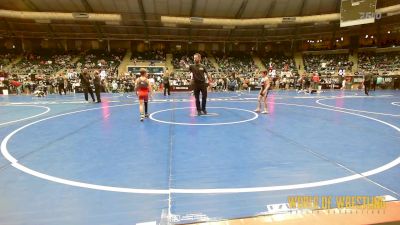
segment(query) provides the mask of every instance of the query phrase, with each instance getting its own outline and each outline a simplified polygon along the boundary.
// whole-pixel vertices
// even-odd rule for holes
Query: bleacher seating
[[[304,64],[304,68],[308,73],[316,71],[317,72],[321,74],[332,74],[341,69],[351,70],[353,63],[349,61],[349,55],[347,54],[326,54],[324,55],[303,55]]]
[[[12,62],[17,58],[19,54],[16,52],[10,52],[4,51],[6,52],[0,52],[0,66],[3,67],[7,66],[8,65]]]
[[[293,57],[290,57],[283,54],[264,54],[259,56],[262,62],[267,69],[271,68],[276,70],[278,72],[285,71],[289,71],[293,72],[297,70],[294,59]]]
[[[384,72],[400,71],[400,56],[399,52],[390,52],[388,53],[359,53],[358,58],[358,67],[361,69],[369,71],[376,70]]]
[[[218,53],[214,54],[214,56],[221,70],[225,73],[237,72],[239,74],[249,74],[254,72],[257,68],[250,54],[246,54],[242,52],[233,52],[229,54]]]
[[[63,68],[68,67],[75,54],[74,52],[68,52],[62,53],[54,51],[48,50],[42,50],[40,51],[25,53],[21,61],[14,65],[13,64],[12,70],[13,74],[24,75],[35,74],[47,75],[51,75]]]
[[[121,49],[118,50],[109,52],[101,50],[92,50],[84,54],[76,64],[76,67],[92,69],[102,69],[107,70],[111,72],[113,72],[117,69],[123,58],[127,50]]]
[[[149,51],[145,52],[132,52],[131,59],[131,60],[135,61],[164,61],[166,60],[166,56],[165,52],[161,51]]]

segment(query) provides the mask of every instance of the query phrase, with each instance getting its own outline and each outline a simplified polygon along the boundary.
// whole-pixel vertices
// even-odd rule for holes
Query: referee
[[[165,97],[167,93],[169,97],[170,95],[170,89],[169,72],[165,72],[162,78],[163,82],[164,95]]]
[[[95,71],[94,76],[93,85],[94,83],[95,90],[95,94],[97,99],[97,103],[101,103],[101,98],[100,94],[101,90],[101,79],[99,75],[99,72],[97,71]]]
[[[88,102],[88,94],[89,92],[92,99],[94,103],[95,101],[95,100],[92,88],[90,85],[90,77],[88,73],[88,72],[86,67],[80,75],[80,81],[82,89],[83,89],[84,95],[86,102]]]
[[[195,53],[197,54],[194,54],[194,64],[189,66],[189,70],[192,74],[192,85],[196,101],[197,115],[199,116],[202,114],[207,114],[206,108],[207,90],[206,79],[208,79],[207,74],[207,72],[205,66],[200,63],[201,61],[201,56],[199,53]],[[202,100],[201,109],[200,107],[200,91],[202,94]]]
[[[364,86],[364,90],[366,95],[369,96],[369,92],[372,78],[371,74],[369,72],[363,71],[364,75],[364,83],[363,81]]]

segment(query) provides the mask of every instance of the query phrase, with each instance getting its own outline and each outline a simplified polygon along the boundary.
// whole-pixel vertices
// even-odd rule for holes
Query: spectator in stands
[[[46,95],[52,94],[54,93],[53,86],[51,79],[49,77],[45,77],[44,80],[43,84],[46,85]]]
[[[346,89],[346,78],[344,77],[340,78],[342,79],[342,84],[341,89],[344,90]]]
[[[216,91],[217,89],[217,85],[218,79],[211,78],[210,80],[209,78],[209,90],[212,91]]]
[[[222,76],[223,82],[223,91],[227,91],[228,87],[228,82],[229,80],[227,76],[225,75],[227,74],[223,74],[223,78]]]
[[[9,82],[10,86],[11,86],[15,88],[17,96],[18,94],[19,96],[22,92],[22,83],[20,82],[16,79],[13,79]]]
[[[217,82],[217,86],[216,90],[219,91],[223,91],[224,89],[223,90],[224,86],[224,82],[223,78],[219,78]]]
[[[235,74],[234,71],[228,81],[228,85],[227,89],[230,91],[236,91],[237,85],[238,87],[237,80],[235,78]]]
[[[71,90],[70,83],[68,79],[64,76],[63,78],[65,79],[63,79],[65,91],[67,92],[67,90],[70,94]]]
[[[26,78],[23,82],[23,92],[26,94],[30,94],[30,85],[31,85],[29,80],[27,79]]]
[[[242,89],[242,83],[243,85],[242,79],[238,76],[236,76],[237,88],[236,87],[237,91],[241,91]]]
[[[306,76],[304,78],[304,90],[309,90],[305,92],[307,93],[311,93],[311,81],[310,77],[306,74]]]
[[[250,82],[247,76],[243,81],[243,86],[242,84],[243,90],[248,90],[250,93],[250,88],[249,84],[250,86]]]
[[[158,89],[157,85],[156,84],[155,77],[154,79],[154,74],[149,74],[149,76],[148,80],[151,86],[152,90],[157,91]]]
[[[304,66],[306,71],[309,72],[315,71],[319,73],[324,75],[327,74],[332,74],[339,69],[346,69],[351,70],[352,65],[352,61],[351,63],[348,58],[348,54],[329,54],[325,55],[307,55],[303,56],[304,62]]]
[[[6,87],[4,83],[5,79],[3,78],[1,79],[0,80],[0,94],[3,94],[4,89],[6,92],[8,87]]]
[[[111,86],[108,80],[109,79],[104,79],[103,82],[104,91],[107,93],[110,93],[111,91],[110,86]]]
[[[111,85],[112,89],[112,93],[117,93],[118,91],[118,84],[116,80],[113,80]]]

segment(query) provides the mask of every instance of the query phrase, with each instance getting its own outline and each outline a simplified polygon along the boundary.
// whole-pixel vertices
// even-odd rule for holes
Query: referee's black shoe
[[[207,111],[206,110],[202,110],[202,114],[207,115]]]
[[[197,116],[201,116],[202,114],[202,113],[199,109],[197,112]]]

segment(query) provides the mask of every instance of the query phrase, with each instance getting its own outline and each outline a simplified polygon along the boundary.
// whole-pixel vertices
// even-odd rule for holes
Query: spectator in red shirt
[[[320,78],[318,74],[318,73],[315,72],[312,77],[313,89],[318,90],[318,86],[320,82]]]
[[[22,83],[16,80],[11,80],[10,83],[10,85],[15,87],[16,91],[16,94],[19,95],[21,94],[21,91]]]

